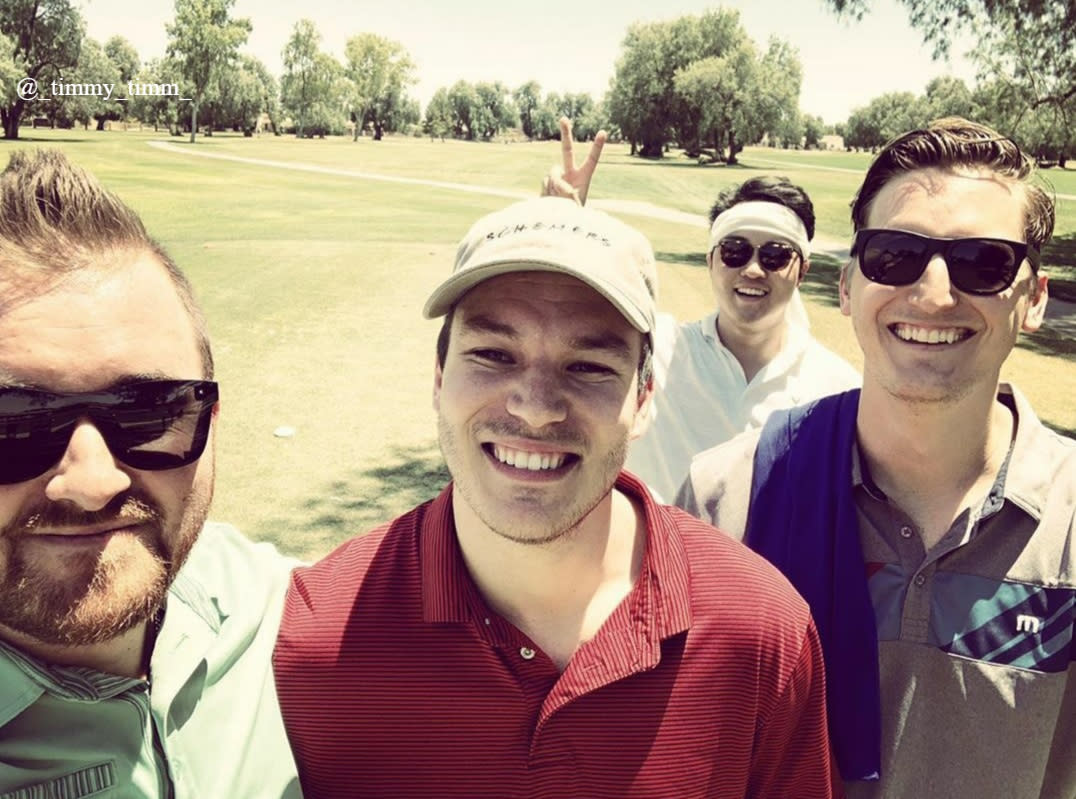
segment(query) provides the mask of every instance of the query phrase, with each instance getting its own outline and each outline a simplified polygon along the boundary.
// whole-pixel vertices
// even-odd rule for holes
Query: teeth
[[[962,328],[948,328],[944,329],[934,328],[923,328],[901,323],[894,326],[893,330],[900,339],[917,343],[936,344],[952,344],[964,339],[972,334],[969,330]]]
[[[739,287],[736,292],[750,296],[765,296],[766,292],[762,289],[743,287]]]
[[[513,449],[499,445],[493,445],[494,456],[501,462],[516,468],[537,471],[555,469],[562,465],[566,457],[562,452],[557,454],[529,452]]]

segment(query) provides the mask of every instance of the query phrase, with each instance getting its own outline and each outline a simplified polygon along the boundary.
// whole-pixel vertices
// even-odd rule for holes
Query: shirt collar
[[[690,591],[690,574],[685,551],[674,522],[667,508],[656,504],[642,482],[628,473],[621,472],[614,487],[643,506],[647,531],[646,549],[639,579],[626,601],[639,604],[635,618],[651,624],[650,632],[655,642],[689,629],[691,622]],[[428,507],[422,520],[420,545],[424,618],[425,622],[469,622],[488,611],[468,572],[458,545],[452,513],[452,488],[451,483]]]
[[[1016,433],[1009,457],[1009,463],[1004,482],[1004,497],[1020,507],[1034,519],[1040,519],[1046,504],[1048,494],[1062,467],[1062,461],[1071,455],[1071,448],[1057,445],[1058,436],[1042,424],[1025,396],[1014,385],[1003,383],[999,389],[999,395],[1010,395],[1010,405],[1014,410]]]
[[[998,400],[1013,412],[1016,434],[989,492],[983,512],[985,516],[1000,509],[1002,499],[1008,499],[1036,519],[1040,517],[1059,464],[1054,462],[1064,453],[1059,448],[1050,446],[1049,438],[1054,435],[1041,423],[1025,396],[1011,384],[1004,383],[999,386]],[[861,486],[874,498],[885,501],[887,496],[874,483],[857,444],[852,452],[852,477],[854,486]]]

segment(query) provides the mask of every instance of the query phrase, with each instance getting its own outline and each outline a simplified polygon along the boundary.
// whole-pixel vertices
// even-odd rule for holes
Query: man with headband
[[[1032,180],[1034,164],[1011,140],[982,125],[951,117],[896,138],[876,156],[852,205],[854,240],[841,280],[841,304],[865,356],[863,388],[772,415],[760,433],[744,434],[696,458],[678,504],[736,536],[777,565],[810,603],[826,652],[830,730],[849,796],[861,799],[904,797],[1071,799],[1076,791],[1076,443],[1045,428],[1023,395],[999,376],[1021,331],[1035,331],[1044,317],[1048,284],[1038,255],[1051,236],[1055,214],[1051,197]]]
[[[762,558],[678,509],[656,504],[642,483],[622,470],[628,440],[644,426],[653,388],[649,375],[654,317],[652,248],[641,234],[607,215],[556,197],[520,202],[480,219],[461,242],[453,273],[430,295],[424,314],[445,319],[438,340],[433,394],[441,448],[453,481],[438,498],[343,546],[318,565],[295,574],[274,659],[281,705],[307,799],[434,797],[445,799],[714,797],[771,799],[833,796],[820,651],[805,604]]]
[[[810,243],[815,231],[814,207],[805,191],[785,178],[762,176],[722,190],[710,212],[711,227],[706,259],[716,304],[715,311],[698,320],[680,323],[669,314],[660,314],[656,323],[654,366],[655,392],[650,427],[630,448],[626,467],[643,479],[658,497],[671,502],[687,475],[693,456],[744,431],[760,427],[770,413],[860,385],[860,377],[852,366],[818,342],[810,333],[798,288],[810,266]],[[591,149],[586,161],[578,167],[574,164],[570,123],[561,119],[564,165],[547,176],[543,192],[584,200],[601,148],[601,138]]]

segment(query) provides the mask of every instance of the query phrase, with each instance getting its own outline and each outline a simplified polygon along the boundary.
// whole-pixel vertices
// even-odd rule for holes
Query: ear
[[[1024,332],[1033,332],[1039,329],[1043,321],[1048,298],[1048,277],[1045,273],[1033,277],[1033,291],[1030,302],[1021,327]]]
[[[633,440],[643,435],[649,427],[651,416],[653,411],[652,404],[654,392],[654,384],[653,377],[650,378],[642,394],[637,401],[637,411],[629,435],[629,439]]]
[[[846,316],[851,316],[850,285],[850,275],[852,267],[852,263],[850,259],[841,270],[839,281],[839,287],[840,309],[842,314]]]
[[[797,286],[799,286],[810,269],[810,259],[809,257],[805,259],[802,259],[800,268],[799,275],[797,282]]]
[[[440,396],[443,379],[442,369],[435,355],[435,367],[432,403],[434,411],[439,412]]]
[[[706,261],[708,269],[713,270],[713,251],[711,248],[706,254]]]

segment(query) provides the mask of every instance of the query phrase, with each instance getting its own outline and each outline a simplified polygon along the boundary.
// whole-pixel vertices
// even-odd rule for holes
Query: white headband
[[[790,243],[797,248],[805,260],[810,256],[810,248],[806,229],[800,218],[791,210],[785,206],[775,202],[763,201],[749,201],[736,204],[722,213],[715,219],[710,232],[708,252],[712,251],[722,239],[729,235],[744,232],[755,232],[772,234]]]

